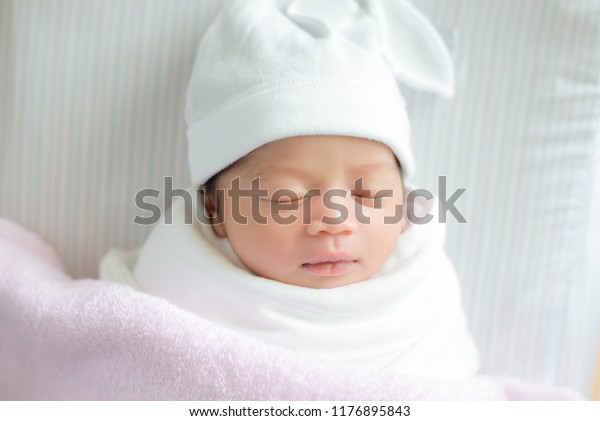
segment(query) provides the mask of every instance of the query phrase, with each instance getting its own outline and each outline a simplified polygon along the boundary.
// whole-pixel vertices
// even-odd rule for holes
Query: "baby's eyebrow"
[[[272,167],[269,167],[258,177],[263,178],[270,178],[279,176],[283,174],[287,175],[290,174],[296,176],[300,178],[307,178],[311,176],[311,172],[303,168],[299,167],[287,167],[276,166]]]
[[[352,172],[357,173],[373,172],[382,170],[389,171],[391,170],[395,172],[399,170],[398,165],[394,162],[395,163],[387,162],[374,162],[370,163],[358,165],[352,168]]]

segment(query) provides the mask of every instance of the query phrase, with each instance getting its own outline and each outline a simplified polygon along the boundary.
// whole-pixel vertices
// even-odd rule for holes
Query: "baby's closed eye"
[[[381,207],[385,198],[393,198],[394,194],[392,189],[356,189],[351,191],[351,194],[355,201],[361,204],[366,206]]]
[[[279,188],[281,189],[272,190],[272,193],[267,196],[264,200],[277,204],[290,204],[302,202],[311,197],[310,192],[302,191],[298,191],[288,188]]]

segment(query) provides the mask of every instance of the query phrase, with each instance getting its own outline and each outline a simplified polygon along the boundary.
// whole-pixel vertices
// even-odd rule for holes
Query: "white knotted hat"
[[[410,127],[403,98],[396,82],[447,96],[453,95],[453,69],[450,56],[440,36],[428,20],[409,3],[403,0],[233,0],[219,14],[200,43],[187,93],[186,116],[191,174],[194,185],[202,184],[219,171],[256,148],[275,140],[298,135],[340,135],[373,139],[388,145],[399,159],[405,178],[414,172],[414,160],[410,146]]]

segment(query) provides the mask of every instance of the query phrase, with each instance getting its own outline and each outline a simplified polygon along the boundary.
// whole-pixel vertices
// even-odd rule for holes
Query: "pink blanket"
[[[572,390],[530,384],[506,377],[479,376],[458,380],[446,380],[337,365],[270,346],[236,332],[200,319],[165,301],[111,282],[99,280],[73,280],[67,276],[55,252],[36,235],[9,221],[0,219],[0,399],[180,400],[541,400],[582,399]]]

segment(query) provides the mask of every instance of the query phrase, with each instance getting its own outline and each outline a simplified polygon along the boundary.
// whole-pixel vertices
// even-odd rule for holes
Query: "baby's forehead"
[[[277,162],[256,160],[255,163],[249,162],[242,168],[238,174],[252,179],[257,177],[266,180],[286,178],[303,179],[326,178],[332,176],[341,174],[346,178],[352,178],[352,180],[360,178],[366,179],[379,178],[391,178],[395,179],[399,178],[401,171],[397,161],[388,162],[376,161],[350,161],[342,159],[335,159],[335,163],[319,161],[308,164],[294,161],[281,161]]]
[[[242,158],[237,166],[237,172],[255,176],[266,175],[307,175],[335,170],[341,170],[353,175],[371,175],[379,173],[397,175],[400,170],[398,160],[390,148],[383,144],[374,140],[339,136],[303,136],[278,140],[267,144],[251,152]]]
[[[266,160],[271,159],[275,160],[288,159],[292,160],[299,157],[308,158],[312,156],[317,157],[325,155],[334,160],[343,157],[345,161],[367,162],[372,161],[397,161],[396,156],[386,144],[375,140],[348,136],[328,135],[304,135],[275,140],[265,144],[246,155],[245,160]]]

